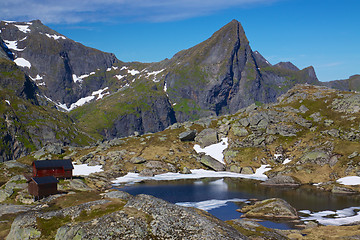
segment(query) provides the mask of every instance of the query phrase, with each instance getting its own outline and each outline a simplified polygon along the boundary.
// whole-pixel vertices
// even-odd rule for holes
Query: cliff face
[[[39,20],[28,22],[0,22],[1,36],[3,40],[2,49],[6,52],[10,59],[14,60],[22,69],[38,86],[45,95],[55,101],[69,106],[80,98],[86,96],[90,93],[99,89],[106,79],[102,78],[96,80],[98,81],[93,81],[95,84],[86,85],[86,87],[81,87],[82,79],[78,77],[97,71],[97,69],[104,71],[114,63],[118,61],[114,55],[109,53],[105,53],[98,50],[86,47],[81,44],[69,39],[44,25]]]
[[[297,83],[307,82],[312,83],[317,83],[318,81],[315,74],[312,69],[300,70],[290,63],[286,64],[280,64],[272,66],[260,53],[252,51],[249,42],[241,25],[238,21],[234,20],[215,33],[207,40],[187,50],[182,51],[175,55],[168,63],[170,69],[164,80],[168,90],[170,100],[177,105],[173,106],[179,120],[186,120],[200,117],[206,115],[219,115],[229,113],[233,113],[244,107],[256,102],[273,102],[278,96],[286,91]],[[294,67],[285,67],[290,65]]]
[[[56,143],[62,145],[72,144],[76,145],[87,144],[92,140],[76,129],[72,121],[65,113],[57,111],[53,105],[39,105],[46,100],[38,96],[38,89],[34,83],[10,60],[5,58],[0,58],[0,162],[18,158],[26,155],[35,150],[40,148],[49,143]]]

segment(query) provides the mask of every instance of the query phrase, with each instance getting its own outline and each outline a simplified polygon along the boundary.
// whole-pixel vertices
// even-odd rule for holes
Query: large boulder
[[[201,163],[207,167],[215,171],[224,171],[225,169],[225,165],[212,157],[208,155],[203,155],[200,160]]]
[[[297,212],[295,208],[294,208],[288,203],[285,200],[277,198],[271,198],[273,199],[262,200],[264,201],[259,201],[252,205],[246,206],[237,211],[239,211],[243,213],[242,217],[256,218],[273,219],[299,219],[298,213]]]
[[[194,130],[188,130],[190,131],[186,131],[179,134],[179,139],[182,141],[193,141],[195,139],[196,135],[196,131]]]
[[[203,148],[210,145],[214,144],[218,142],[218,134],[216,130],[214,129],[208,128],[210,129],[205,129],[198,134],[195,139],[195,141],[199,143],[199,145]]]
[[[291,176],[278,175],[261,183],[261,184],[266,185],[284,186],[297,186],[301,185],[301,183],[293,177]]]

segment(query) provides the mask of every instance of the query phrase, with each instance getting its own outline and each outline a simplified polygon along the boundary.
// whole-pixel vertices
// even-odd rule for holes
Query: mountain
[[[339,80],[331,81],[327,82],[323,82],[322,84],[329,87],[345,91],[360,91],[360,75],[352,75],[354,76],[350,76],[349,79]]]
[[[104,72],[106,68],[110,67],[118,61],[114,55],[109,53],[105,53],[98,50],[86,47],[81,44],[69,39],[44,25],[39,20],[28,22],[13,22],[1,21],[0,24],[2,43],[2,48],[13,61],[32,79],[41,90],[43,94],[57,103],[60,103],[68,107],[79,99],[88,95],[88,94],[101,88],[104,83],[105,78],[100,74],[89,82],[83,83],[83,80],[98,71]]]
[[[323,85],[317,78],[313,67],[299,69],[290,62],[281,62],[272,66],[258,51],[252,50],[243,28],[238,21],[233,20],[216,32],[208,39],[191,48],[179,52],[169,59],[153,63],[130,62],[126,63],[119,60],[112,54],[87,47],[68,38],[42,24],[39,20],[28,22],[0,22],[0,56],[16,70],[9,70],[5,66],[0,69],[4,74],[13,71],[23,74],[21,85],[30,86],[31,97],[15,96],[30,105],[29,109],[43,108],[49,114],[60,114],[54,126],[63,122],[80,136],[84,130],[93,139],[110,139],[132,135],[136,133],[158,132],[177,122],[191,121],[201,118],[235,113],[240,109],[254,103],[258,105],[275,101],[277,97],[299,83]],[[32,149],[39,149],[46,143],[60,142],[64,140],[65,144],[74,144],[73,140],[67,137],[61,140],[54,138],[45,141],[39,140]],[[28,114],[26,122],[38,121],[39,116]],[[46,123],[53,119],[48,114],[40,117]],[[334,87],[345,88],[345,82],[335,82]],[[6,96],[8,82],[4,80],[4,93],[0,96]],[[348,87],[352,87],[354,80],[347,80]],[[28,139],[37,138],[32,131]],[[85,142],[92,141],[88,138]]]

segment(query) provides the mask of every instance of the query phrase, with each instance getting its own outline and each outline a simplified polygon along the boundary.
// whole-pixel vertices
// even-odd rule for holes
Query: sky
[[[85,45],[107,52],[112,52],[122,61],[156,62],[171,57],[180,50],[189,48],[207,39],[216,31],[233,19],[239,20],[244,28],[252,50],[258,50],[270,63],[275,64],[281,61],[290,61],[301,69],[313,65],[320,81],[325,81],[345,79],[354,74],[360,74],[360,20],[359,16],[360,0],[206,0],[63,0],[59,1],[47,0],[1,0],[0,16],[5,20],[20,21],[26,21],[38,19],[59,33]]]

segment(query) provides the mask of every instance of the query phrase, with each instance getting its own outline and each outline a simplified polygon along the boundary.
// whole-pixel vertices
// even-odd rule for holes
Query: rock
[[[239,123],[244,127],[248,127],[250,124],[249,120],[247,119],[249,118],[243,118],[239,120]]]
[[[323,151],[319,150],[314,150],[316,151],[311,151],[306,153],[301,157],[299,162],[297,163],[305,163],[307,162],[316,164],[322,166],[328,163],[329,163],[330,158],[328,154]]]
[[[243,174],[254,174],[254,171],[252,167],[248,166],[249,167],[242,167],[240,173]]]
[[[104,193],[104,196],[108,198],[115,198],[127,200],[131,199],[133,196],[130,194],[126,192],[122,191],[112,191]]]
[[[21,205],[4,204],[0,204],[0,217],[7,214],[13,214],[23,212],[29,211],[32,207],[31,206]]]
[[[348,159],[351,159],[356,157],[360,154],[356,151],[354,152],[348,156]]]
[[[242,217],[258,218],[273,219],[299,219],[298,213],[297,212],[295,208],[294,208],[288,203],[285,200],[277,198],[271,198],[273,199],[262,200],[264,201],[259,201],[252,205],[246,206],[237,211],[239,211],[243,213]]]
[[[189,168],[185,167],[184,167],[181,173],[184,174],[191,174],[191,172]]]
[[[333,187],[331,191],[332,193],[341,194],[354,194],[357,192],[351,189],[346,187],[334,186]]]
[[[331,129],[326,132],[330,135],[330,136],[338,138],[339,136],[340,138],[340,131],[337,129]]]
[[[132,158],[128,161],[134,164],[141,164],[146,162],[146,159],[142,157],[134,157]]]
[[[325,120],[324,121],[324,125],[328,127],[332,125],[334,122],[333,120],[327,119]]]
[[[83,180],[79,179],[71,179],[73,180],[69,180],[69,187],[74,190],[85,191],[89,191],[94,190],[88,186]]]
[[[149,177],[153,177],[154,175],[153,171],[149,169],[146,169],[142,170],[139,174],[140,176]]]
[[[190,131],[186,131],[179,134],[179,139],[182,141],[193,141],[195,139],[196,135],[196,131],[194,130],[188,130]]]
[[[238,228],[244,229],[244,233],[246,231],[247,236],[251,236],[251,239],[271,239],[281,240],[285,240],[289,239],[285,236],[281,234],[282,233],[273,229],[267,228],[256,222],[248,219],[234,219],[234,220],[227,221],[233,226],[240,227]]]
[[[329,166],[332,167],[336,164],[341,156],[342,155],[336,155],[332,156],[329,160]]]
[[[301,185],[300,181],[296,180],[294,177],[290,176],[278,175],[261,183],[261,184],[266,185],[286,186],[299,186]]]
[[[322,119],[321,114],[318,112],[314,113],[309,116],[316,122],[320,122]]]
[[[214,144],[218,142],[218,135],[215,129],[211,129],[211,128],[209,129],[205,129],[198,134],[195,139],[199,144],[202,148],[203,148],[210,145]]]
[[[201,163],[207,167],[215,171],[223,171],[225,170],[225,166],[224,164],[220,162],[208,155],[203,155],[200,160]]]
[[[244,137],[250,134],[249,133],[246,129],[247,128],[234,126],[231,129],[231,130],[235,136],[242,137]]]
[[[230,172],[240,173],[242,168],[238,166],[235,165],[231,165],[229,169]]]
[[[46,151],[51,154],[62,154],[64,151],[61,144],[57,144],[53,143],[55,144],[49,144],[45,146]]]
[[[309,110],[306,106],[302,105],[299,107],[299,110],[301,113],[305,113]]]

